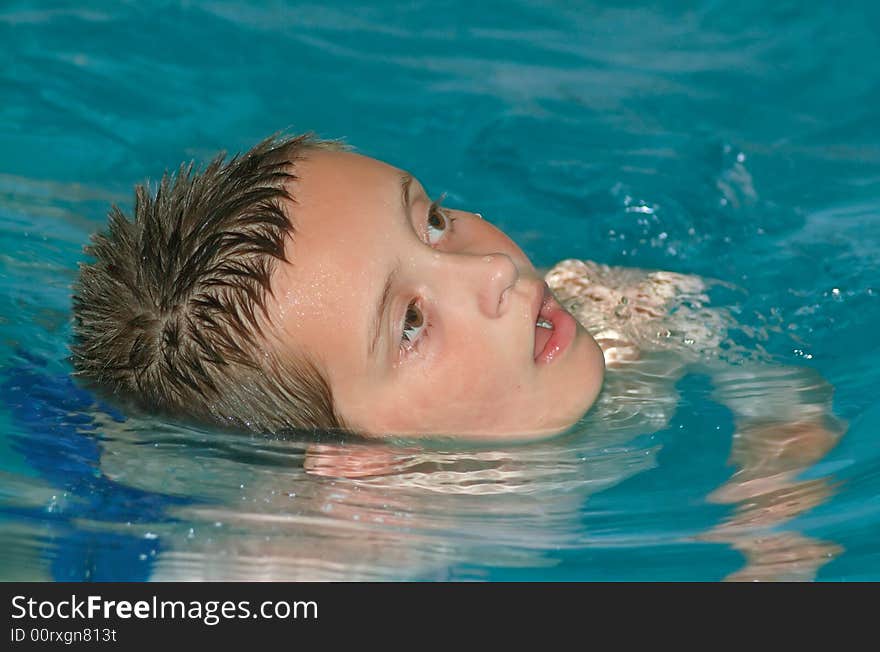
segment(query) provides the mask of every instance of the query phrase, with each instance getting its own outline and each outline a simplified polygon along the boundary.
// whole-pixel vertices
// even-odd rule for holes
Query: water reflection
[[[600,531],[590,528],[603,517],[591,510],[590,497],[657,467],[662,446],[649,435],[668,424],[680,400],[674,374],[657,381],[660,366],[649,359],[612,375],[597,406],[572,433],[548,442],[487,448],[454,446],[360,441],[325,443],[260,439],[232,434],[208,433],[146,421],[103,423],[102,471],[115,481],[145,490],[189,496],[191,503],[170,509],[171,520],[147,526],[143,533],[163,543],[153,563],[153,579],[235,579],[356,580],[480,578],[480,568],[539,568],[557,565],[566,552],[601,546],[649,547],[662,539],[668,542],[702,541],[730,545],[744,555],[744,567],[729,579],[808,579],[841,548],[778,526],[829,498],[834,485],[823,477],[799,481],[798,474],[818,460],[833,446],[844,429],[829,415],[830,388],[811,370],[757,366],[716,373],[712,399],[730,409],[737,425],[731,451],[732,477],[707,497],[707,501],[735,506],[727,517],[707,523],[703,531],[692,531],[677,523],[675,504],[650,515],[665,524],[663,533],[649,527],[632,537],[606,519]],[[762,419],[755,401],[770,401],[778,420]]]
[[[842,547],[833,542],[815,539],[795,531],[779,531],[779,526],[828,500],[836,487],[828,478],[800,479],[801,473],[825,456],[845,431],[844,425],[831,414],[831,387],[810,369],[767,369],[772,384],[762,377],[740,372],[729,372],[722,377],[717,392],[719,399],[740,407],[730,460],[737,470],[725,484],[708,496],[709,501],[736,506],[732,514],[700,539],[707,541],[727,542],[742,553],[747,561],[743,568],[727,577],[732,580],[806,580],[814,578],[819,568],[842,552]],[[772,419],[766,415],[767,408],[755,410],[751,405],[756,399],[763,401],[776,413]]]
[[[306,579],[446,579],[453,566],[534,567],[556,564],[555,552],[580,547],[584,542],[581,515],[585,498],[655,464],[650,449],[589,441],[580,447],[557,443],[486,450],[428,450],[384,443],[308,444],[281,441],[260,445],[264,460],[238,460],[234,448],[258,442],[231,442],[228,451],[204,450],[200,454],[179,456],[180,450],[169,442],[154,441],[144,446],[144,433],[128,431],[105,442],[104,469],[118,482],[136,482],[140,488],[171,489],[198,495],[201,504],[172,510],[178,522],[166,524],[156,533],[167,547],[155,562],[155,579],[241,578]]]

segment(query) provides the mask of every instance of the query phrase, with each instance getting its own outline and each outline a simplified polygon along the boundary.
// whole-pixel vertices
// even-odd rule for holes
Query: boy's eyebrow
[[[395,277],[399,270],[399,264],[392,269],[387,278],[378,302],[371,329],[370,346],[369,344],[368,356],[373,358],[380,331],[380,327],[389,302],[391,288]],[[405,173],[400,177],[401,187],[401,200],[402,212],[408,225],[411,224],[410,209],[410,190],[413,178],[410,174]]]

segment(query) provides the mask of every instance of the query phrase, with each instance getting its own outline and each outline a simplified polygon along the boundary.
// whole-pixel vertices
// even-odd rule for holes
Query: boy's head
[[[431,200],[417,180],[397,168],[345,151],[336,144],[305,137],[266,140],[242,157],[223,163],[219,157],[201,173],[182,167],[175,178],[164,177],[155,196],[138,186],[134,223],[113,208],[108,233],[97,236],[90,250],[97,262],[83,266],[74,298],[76,340],[73,359],[80,375],[134,398],[147,407],[271,431],[293,428],[347,430],[365,434],[513,436],[556,433],[573,424],[592,405],[602,383],[602,353],[587,332],[556,304],[531,262],[509,238],[477,214],[444,208]],[[535,326],[539,318],[553,323],[553,330]]]

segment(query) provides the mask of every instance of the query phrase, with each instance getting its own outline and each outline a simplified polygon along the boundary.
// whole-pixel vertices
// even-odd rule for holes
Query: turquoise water
[[[316,4],[191,1],[135,4],[5,2],[0,10],[0,492],[0,579],[341,579],[642,580],[742,578],[880,580],[880,343],[880,9],[866,0],[819,6],[804,2],[559,2]],[[448,192],[447,204],[478,210],[511,234],[540,267],[571,257],[712,276],[738,287],[727,299],[752,347],[804,379],[819,373],[833,388],[832,410],[845,430],[833,448],[750,493],[718,498],[736,470],[730,458],[735,422],[706,377],[695,372],[679,380],[672,419],[653,427],[628,427],[626,415],[538,445],[492,448],[296,442],[226,434],[122,415],[69,382],[70,287],[88,234],[102,226],[109,203],[131,206],[133,184],[189,159],[247,148],[265,135],[284,128],[349,139],[359,150],[415,172],[432,192]]]

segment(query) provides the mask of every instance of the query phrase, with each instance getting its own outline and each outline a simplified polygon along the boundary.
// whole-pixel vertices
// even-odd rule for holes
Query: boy
[[[90,251],[98,261],[83,268],[74,299],[76,341],[73,359],[79,375],[133,399],[147,408],[273,432],[288,429],[346,430],[369,435],[533,436],[560,432],[578,420],[595,400],[603,379],[603,355],[593,338],[557,302],[526,256],[507,236],[476,214],[441,207],[408,173],[305,136],[282,140],[268,139],[226,165],[218,158],[201,174],[183,167],[175,179],[164,177],[154,198],[139,186],[133,224],[114,207],[108,234],[97,236]]]

